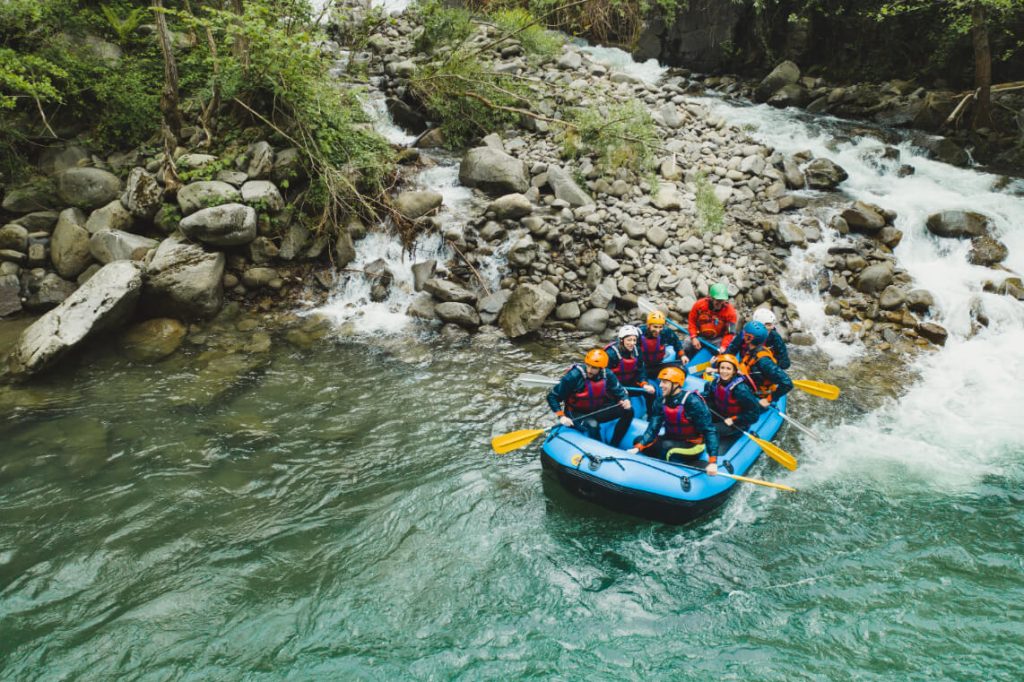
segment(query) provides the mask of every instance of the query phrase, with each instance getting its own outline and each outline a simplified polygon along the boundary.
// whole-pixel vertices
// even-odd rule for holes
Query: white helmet
[[[619,330],[617,336],[619,339],[623,339],[629,336],[634,336],[639,338],[641,334],[640,330],[636,326],[630,325],[623,325]]]
[[[770,308],[762,307],[755,310],[752,317],[753,321],[759,322],[765,325],[772,324],[773,326],[776,322],[776,316]]]

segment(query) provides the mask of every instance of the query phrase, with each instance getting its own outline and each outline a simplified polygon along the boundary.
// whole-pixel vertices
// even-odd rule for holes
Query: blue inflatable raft
[[[617,447],[590,438],[574,428],[561,427],[551,430],[542,447],[543,468],[553,471],[562,485],[572,493],[615,510],[673,524],[688,522],[720,506],[741,482],[722,476],[709,476],[702,469],[672,463],[638,454],[627,454],[625,450],[632,447],[633,440],[647,429],[647,421],[635,417],[623,440]],[[724,441],[718,459],[719,469],[738,475],[745,475],[762,453],[761,447],[741,434],[736,441]],[[779,413],[787,408],[785,395],[773,409],[766,410],[749,431],[763,440],[772,440],[784,422]],[[705,382],[701,376],[689,376],[684,390],[700,390]],[[602,440],[609,440],[616,424],[612,421],[602,425]],[[702,351],[691,363],[691,367],[708,360],[708,355]],[[707,455],[701,455],[699,461],[706,463]],[[643,399],[633,401],[636,409]]]

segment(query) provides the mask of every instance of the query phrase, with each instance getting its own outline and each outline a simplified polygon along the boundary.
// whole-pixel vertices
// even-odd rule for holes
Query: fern
[[[124,45],[127,41],[130,35],[135,32],[141,24],[147,13],[147,8],[139,7],[132,9],[122,20],[110,5],[101,5],[100,9],[104,17],[116,35],[119,44]]]

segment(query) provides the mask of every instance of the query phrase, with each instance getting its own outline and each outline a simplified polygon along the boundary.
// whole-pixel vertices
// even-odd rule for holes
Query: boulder
[[[531,214],[533,210],[533,206],[529,199],[524,195],[520,193],[512,193],[500,197],[494,200],[487,208],[487,212],[493,212],[496,218],[500,220],[507,219],[517,220]]]
[[[796,246],[803,247],[807,245],[807,238],[806,234],[801,226],[789,220],[782,220],[777,227],[777,232],[780,243],[785,246],[790,247]]]
[[[309,242],[311,234],[310,230],[302,220],[293,220],[288,226],[287,230],[281,240],[279,255],[283,260],[292,260],[298,256]]]
[[[60,204],[60,200],[55,195],[55,188],[49,180],[36,180],[10,189],[5,193],[2,205],[3,210],[12,213],[27,213],[57,208]]]
[[[431,191],[406,191],[400,193],[395,200],[395,205],[398,212],[408,219],[413,220],[429,214],[441,206],[444,197],[439,193]]]
[[[22,305],[20,291],[20,282],[17,274],[0,274],[0,317],[14,314],[22,310]]]
[[[175,319],[167,318],[157,318],[148,320],[131,326],[125,330],[119,339],[119,345],[121,349],[131,360],[141,362],[156,362],[169,356],[177,350],[186,336],[187,328],[183,323]]]
[[[193,170],[203,168],[219,160],[215,155],[200,153],[186,153],[179,156],[175,160],[176,167],[181,170]]]
[[[242,198],[238,190],[228,183],[214,180],[194,182],[184,186],[177,192],[177,200],[183,215],[187,216],[199,210],[211,207],[239,202]]]
[[[652,195],[651,202],[654,206],[660,210],[677,210],[681,208],[683,200],[683,196],[674,184],[670,183],[661,183],[656,192]]]
[[[411,268],[414,282],[414,291],[423,291],[425,282],[431,278],[436,271],[437,262],[434,258],[429,260],[413,264]]]
[[[948,337],[948,331],[943,327],[936,323],[928,321],[918,323],[916,327],[917,333],[924,338],[933,343],[940,346],[944,345]]]
[[[903,239],[903,232],[900,230],[890,225],[887,225],[880,230],[876,237],[881,243],[891,249],[895,249]]]
[[[23,273],[22,282],[22,293],[24,297],[23,306],[29,310],[40,311],[49,310],[66,300],[76,289],[76,284],[64,279],[54,272],[46,272],[40,269],[35,269]]]
[[[85,270],[92,261],[90,246],[90,233],[85,229],[86,217],[80,209],[70,208],[61,212],[52,236],[50,247],[51,259],[56,270],[62,277],[69,279],[75,278]]]
[[[223,205],[199,210],[181,220],[179,225],[181,232],[191,239],[217,246],[234,246],[247,244],[255,238],[257,233],[257,218],[255,210],[251,207],[236,203],[230,203]]]
[[[58,306],[45,314],[23,332],[8,360],[9,369],[14,376],[25,377],[39,372],[51,366],[67,353],[94,335],[117,326],[130,317],[134,311],[142,289],[142,275],[140,267],[133,262],[121,261],[104,266],[93,277]]]
[[[842,211],[840,215],[851,231],[866,234],[875,234],[886,225],[886,218],[876,207],[861,201],[857,201],[850,207]]]
[[[478,301],[476,308],[480,315],[481,322],[484,324],[491,324],[495,322],[502,309],[512,294],[511,290],[507,289],[499,289],[499,290],[485,296]]]
[[[810,96],[808,92],[803,86],[798,83],[790,83],[783,86],[774,92],[768,99],[766,103],[771,106],[778,108],[795,107],[803,107],[809,102]]]
[[[474,329],[480,326],[481,322],[481,318],[473,306],[465,303],[451,302],[443,302],[435,305],[435,315],[444,322],[457,324],[461,327],[468,329]]]
[[[291,182],[298,179],[302,179],[305,175],[301,155],[298,149],[294,147],[288,147],[277,152],[275,156],[273,169],[271,173],[271,180],[280,186],[284,182]]]
[[[950,238],[967,238],[980,236],[988,232],[988,218],[982,214],[970,211],[956,210],[948,210],[929,215],[926,222],[927,229],[936,236]]]
[[[470,304],[476,304],[478,298],[476,294],[453,282],[434,277],[424,282],[423,289],[432,295],[438,300],[442,302],[454,302]]]
[[[91,154],[85,149],[76,145],[69,145],[65,147],[53,147],[45,149],[40,155],[38,166],[40,170],[48,175],[53,175],[68,169],[83,166],[89,164],[91,160]]]
[[[269,143],[265,141],[260,141],[250,145],[247,153],[249,161],[246,172],[250,179],[257,180],[269,178],[272,172],[274,163],[274,153],[273,149]]]
[[[573,321],[579,318],[581,314],[580,305],[575,301],[571,301],[558,305],[555,311],[555,319],[563,321]]]
[[[411,317],[428,320],[435,320],[435,302],[429,294],[421,293],[415,296],[405,312]]]
[[[600,333],[604,331],[608,324],[610,316],[608,310],[601,308],[592,308],[581,315],[577,323],[577,328],[581,331],[595,333]]]
[[[219,311],[223,300],[223,278],[226,258],[223,253],[206,251],[201,245],[187,242],[181,234],[175,234],[159,244],[148,266],[146,283],[143,294],[143,304],[147,313],[184,319],[211,318]]]
[[[459,173],[459,179],[462,184],[471,187],[476,187],[490,194],[497,196],[514,192],[526,192],[530,187],[528,170],[524,162],[501,151],[488,147],[478,147],[468,151],[461,161]]]
[[[52,210],[34,212],[21,216],[12,222],[23,226],[30,232],[52,232],[59,216],[59,212]]]
[[[64,204],[80,208],[84,210],[91,210],[108,204],[120,196],[122,189],[121,181],[113,174],[108,171],[95,168],[71,168],[57,174],[56,179],[57,192]]]
[[[157,210],[153,218],[153,224],[158,230],[167,235],[171,234],[177,230],[182,217],[179,209],[175,204],[169,203],[163,203]]]
[[[354,261],[356,257],[356,253],[352,236],[348,230],[341,230],[338,235],[334,247],[334,263],[337,268],[345,268]]]
[[[251,180],[244,183],[241,187],[241,198],[242,202],[267,213],[276,214],[284,208],[284,200],[277,186],[272,182],[265,180]]]
[[[1009,254],[1008,249],[1002,242],[988,235],[982,235],[972,238],[971,243],[971,248],[968,255],[969,262],[976,265],[989,266],[995,265],[1002,262]]]
[[[570,206],[577,207],[595,203],[593,199],[582,189],[578,185],[570,174],[559,166],[549,165],[547,171],[547,183],[551,188],[556,198],[568,202]]]
[[[0,249],[10,249],[26,253],[28,248],[28,230],[23,226],[16,224],[8,224],[0,228]]]
[[[800,78],[800,68],[793,62],[788,60],[781,63],[767,75],[755,89],[754,98],[756,102],[766,102],[774,93],[785,85],[794,84],[798,82]]]
[[[164,192],[154,176],[143,168],[137,167],[131,170],[127,178],[125,190],[121,197],[121,202],[130,214],[136,218],[146,220],[152,219],[163,202]]]
[[[538,248],[536,244],[529,235],[525,235],[511,245],[508,254],[508,262],[515,266],[522,268],[528,267],[537,257]]]
[[[556,304],[556,297],[540,286],[532,284],[522,284],[516,288],[501,312],[498,322],[505,334],[511,338],[518,338],[537,330],[543,323],[554,309]]]
[[[909,310],[918,313],[927,313],[935,304],[934,298],[929,291],[922,289],[916,289],[909,291],[906,295],[906,304]]]
[[[242,282],[248,288],[253,289],[257,289],[268,286],[274,280],[281,277],[276,269],[268,267],[253,267],[245,270],[242,274]]]
[[[879,297],[879,305],[882,309],[891,310],[898,308],[903,305],[906,300],[906,295],[904,291],[895,285],[889,285],[884,289]]]
[[[805,176],[796,160],[791,156],[785,156],[782,161],[784,178],[786,186],[792,189],[803,189],[806,183]]]
[[[93,211],[85,224],[85,228],[91,235],[102,231],[115,230],[130,231],[134,221],[132,214],[124,207],[119,199],[115,199],[104,206]]]
[[[857,278],[857,289],[863,293],[876,293],[882,291],[892,283],[894,275],[893,266],[891,263],[878,263],[867,267],[861,271]]]
[[[89,245],[91,256],[103,264],[121,260],[142,260],[145,254],[157,246],[158,242],[152,239],[119,230],[104,230],[95,234],[90,238]]]
[[[834,188],[848,177],[847,172],[837,164],[827,158],[817,158],[810,162],[804,169],[807,185],[812,189],[826,190]]]

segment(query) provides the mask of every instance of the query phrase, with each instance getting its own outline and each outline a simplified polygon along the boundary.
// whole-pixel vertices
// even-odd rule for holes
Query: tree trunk
[[[174,162],[174,153],[181,135],[182,119],[179,107],[179,88],[177,68],[165,15],[163,11],[163,0],[153,0],[153,7],[156,17],[157,34],[164,63],[164,82],[160,100],[160,106],[163,116],[162,131],[164,154],[160,172],[163,179],[165,188],[170,194],[174,194],[181,185]]]
[[[243,70],[243,74],[247,74],[250,66],[249,50],[248,43],[244,35],[239,31],[235,39],[233,50],[235,56],[241,65]],[[243,0],[232,0],[232,6],[235,13],[241,17],[244,13]]]
[[[976,103],[972,125],[973,129],[992,127],[992,121],[991,86],[992,82],[991,65],[991,52],[988,33],[987,20],[987,10],[983,2],[977,1],[973,3],[971,15],[974,55],[976,98]]]

